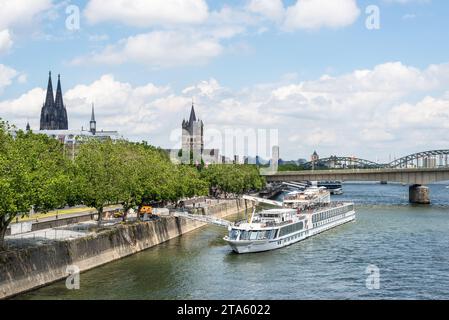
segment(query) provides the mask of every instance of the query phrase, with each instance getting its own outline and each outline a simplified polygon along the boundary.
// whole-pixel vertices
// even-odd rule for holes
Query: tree
[[[120,186],[124,185],[121,180],[123,177],[120,167],[120,158],[119,149],[114,146],[114,142],[110,140],[103,141],[93,140],[82,143],[78,154],[75,159],[76,182],[78,185],[79,196],[84,205],[95,208],[98,212],[98,223],[101,225],[104,208],[108,203],[118,203],[120,198]]]
[[[147,152],[148,149],[146,144],[134,144],[120,140],[115,146],[120,157],[117,170],[120,177],[117,181],[119,193],[119,198],[123,207],[124,212],[123,219],[125,222],[127,214],[130,209],[142,204],[145,191],[144,174]]]
[[[8,226],[17,216],[27,216],[32,208],[38,211],[45,212],[63,206],[66,200],[69,181],[68,171],[70,166],[69,161],[65,158],[62,144],[58,141],[43,135],[37,135],[30,132],[17,131],[14,137],[10,132],[12,128],[6,123],[0,120],[0,247],[4,246],[4,237]]]
[[[210,189],[212,194],[216,190],[223,192],[226,199],[229,193],[233,193],[239,195],[254,190],[260,190],[265,185],[265,181],[263,177],[261,177],[256,166],[250,165],[237,165],[225,164],[223,165],[211,165],[206,169],[202,170],[202,176],[209,184]]]
[[[177,181],[176,192],[177,199],[194,197],[195,196],[204,196],[208,195],[209,191],[209,185],[207,181],[202,179],[199,172],[194,166],[188,165],[179,165],[176,169],[178,178]]]

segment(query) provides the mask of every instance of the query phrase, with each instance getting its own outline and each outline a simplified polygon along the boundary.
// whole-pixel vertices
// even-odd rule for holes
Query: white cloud
[[[18,72],[15,70],[9,67],[2,64],[0,64],[0,95],[5,87],[10,85],[15,77],[18,75]]]
[[[220,86],[220,85],[216,79],[212,78],[207,81],[202,81],[196,85],[186,88],[182,91],[183,94],[195,96],[204,96],[209,98],[216,97],[218,92],[219,92],[225,89]]]
[[[384,2],[389,3],[407,4],[412,3],[429,3],[432,1],[430,0],[383,0]]]
[[[4,29],[6,30],[0,30],[0,54],[7,52],[11,48],[13,43],[11,37],[10,33],[8,29]]]
[[[248,6],[248,10],[255,13],[259,14],[271,20],[279,22],[283,19],[285,11],[282,0],[251,0]]]
[[[28,25],[35,19],[38,14],[51,8],[52,4],[52,0],[35,0],[31,1],[27,0],[0,0],[0,30],[2,29],[19,26]]]
[[[208,15],[208,8],[207,3],[203,0],[129,0],[125,1],[119,0],[90,0],[86,7],[84,13],[90,23],[96,23],[108,21],[119,22],[131,26],[146,27],[158,25],[189,24],[195,24],[200,23],[206,20]]]
[[[343,27],[353,24],[360,14],[360,11],[355,0],[342,0],[338,1],[332,0],[298,0],[295,4],[287,8],[286,17],[284,24],[285,30],[308,29],[318,29],[324,27],[336,28]]]
[[[429,96],[427,96],[415,104],[409,103],[403,103],[392,108],[389,117],[389,125],[394,128],[418,128],[433,129],[440,128],[449,129],[449,100],[445,98],[436,98]]]
[[[76,64],[94,63],[97,64],[121,64],[127,62],[139,63],[153,68],[179,66],[179,65],[204,64],[210,59],[219,55],[223,49],[218,39],[210,36],[189,32],[181,33],[173,31],[156,31],[147,33],[140,34],[121,40],[114,45],[109,46],[99,53],[93,53],[87,56],[74,59],[71,63]]]
[[[11,124],[13,124],[20,128],[24,129],[28,120],[29,119],[33,124],[35,128],[38,128],[40,109],[42,106],[43,100],[45,96],[45,91],[40,88],[35,88],[15,99],[0,101],[0,112],[2,120],[7,120]]]
[[[28,77],[27,74],[20,74],[17,79],[18,83],[23,84],[27,82],[28,81]]]
[[[249,34],[260,34],[269,30],[272,26],[289,31],[300,29],[312,29],[324,27],[342,27],[352,24],[360,13],[355,0],[299,0],[292,6],[285,8],[282,0],[249,0],[243,5],[224,5],[220,8],[210,11],[204,0],[160,0],[148,1],[142,0],[120,1],[90,0],[85,9],[85,15],[91,23],[111,22],[152,29],[129,36],[86,55],[75,57],[71,62],[76,65],[83,64],[106,64],[115,65],[127,63],[135,63],[153,68],[206,64],[213,58],[223,54],[246,53],[252,50],[243,39],[234,40],[238,36],[245,36]],[[108,40],[104,37],[90,37],[91,40]]]
[[[13,41],[11,35],[11,31],[32,25],[38,19],[36,19],[39,14],[51,8],[52,4],[52,0],[35,0],[31,1],[27,0],[0,0],[0,54],[7,52],[13,47]]]

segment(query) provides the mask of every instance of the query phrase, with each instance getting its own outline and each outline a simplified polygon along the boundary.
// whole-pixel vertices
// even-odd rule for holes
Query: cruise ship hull
[[[352,210],[330,220],[333,221],[323,221],[312,228],[302,230],[298,232],[282,237],[270,240],[250,240],[244,241],[240,240],[236,241],[230,240],[228,236],[223,239],[229,244],[233,251],[240,254],[261,252],[273,250],[288,246],[308,238],[312,236],[334,228],[338,226],[355,220],[355,211]]]

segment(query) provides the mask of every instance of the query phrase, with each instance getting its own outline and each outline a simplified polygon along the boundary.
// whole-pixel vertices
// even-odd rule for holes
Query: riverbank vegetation
[[[31,210],[45,212],[67,206],[84,205],[94,208],[101,214],[107,204],[122,204],[125,211],[145,203],[175,203],[181,199],[197,196],[213,196],[234,194],[238,195],[263,188],[266,181],[259,175],[257,167],[249,165],[211,165],[207,166],[177,165],[173,164],[165,152],[146,143],[134,143],[126,141],[105,141],[91,140],[81,143],[74,159],[67,157],[64,152],[64,145],[57,140],[44,135],[14,130],[5,122],[0,121],[0,247],[1,249],[8,225],[18,217],[28,216]]]

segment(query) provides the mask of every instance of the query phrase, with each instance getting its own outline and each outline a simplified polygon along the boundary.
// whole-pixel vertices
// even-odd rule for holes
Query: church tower
[[[62,92],[60,79],[60,75],[58,75],[58,81],[56,95],[56,99],[54,99],[51,72],[49,72],[49,77],[45,102],[41,110],[40,125],[40,130],[68,130],[68,123],[67,112],[65,106],[63,102]]]
[[[201,160],[198,158],[201,158],[204,150],[204,141],[203,122],[199,119],[197,119],[194,108],[194,104],[192,103],[191,111],[190,116],[188,121],[183,120],[182,125],[182,149],[183,155],[193,152],[194,160]]]
[[[58,75],[58,81],[56,95],[55,102],[55,106],[56,112],[58,116],[57,120],[58,124],[59,130],[68,130],[68,123],[67,112],[65,106],[63,102],[63,98],[61,86],[60,75]]]

